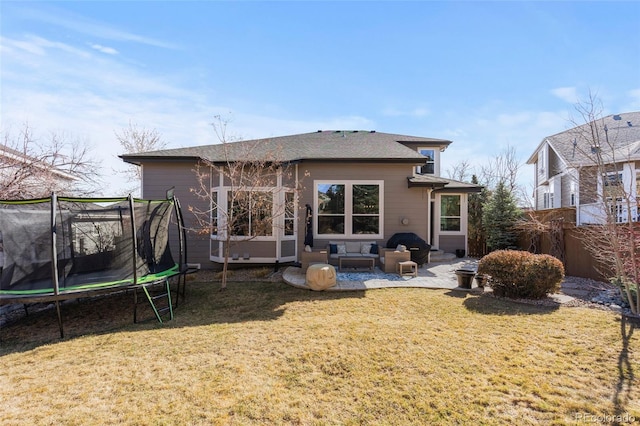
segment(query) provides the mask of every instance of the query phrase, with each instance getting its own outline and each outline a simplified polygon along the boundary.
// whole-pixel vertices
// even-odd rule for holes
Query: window
[[[289,236],[294,234],[295,210],[295,198],[293,192],[285,192],[285,203],[284,226],[284,235]]]
[[[426,158],[425,164],[421,166],[417,166],[416,174],[435,174],[435,149],[419,149],[418,152]]]
[[[211,205],[211,235],[218,235],[218,192],[214,191],[212,194]]]
[[[622,182],[622,175],[621,173],[617,173],[613,172],[615,173],[609,173],[603,176],[604,185],[613,187],[614,186],[621,186]]]
[[[273,211],[273,197],[271,192],[262,192],[238,191],[234,193],[229,192],[228,199],[227,213],[229,211],[228,220],[232,228],[232,235],[237,236],[271,236],[273,231],[272,217]]]
[[[382,213],[382,182],[362,182],[316,183],[317,229],[318,235],[333,235],[354,236],[358,235],[381,236],[382,232]]]
[[[352,185],[353,212],[352,219],[352,234],[378,234],[379,228],[379,189],[378,185]]]
[[[618,198],[624,196],[623,180],[622,173],[617,172],[613,172],[602,175],[604,188],[603,195],[606,197],[611,197]]]
[[[459,195],[442,195],[441,200],[440,231],[461,231],[461,201]]]
[[[571,182],[570,185],[570,206],[575,206],[576,204],[576,184],[575,182]]]
[[[554,193],[552,192],[547,192],[543,194],[543,207],[544,209],[548,209],[553,208],[554,204]]]

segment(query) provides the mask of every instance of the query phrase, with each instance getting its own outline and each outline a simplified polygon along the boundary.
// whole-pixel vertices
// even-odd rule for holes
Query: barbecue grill
[[[416,262],[419,266],[428,263],[430,250],[431,250],[431,245],[414,233],[396,233],[387,242],[387,248],[395,248],[399,245],[404,245],[410,252],[412,261]]]

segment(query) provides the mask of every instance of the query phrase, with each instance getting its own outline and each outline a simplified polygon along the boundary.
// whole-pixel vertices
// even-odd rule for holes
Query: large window
[[[228,194],[228,202],[227,206],[228,220],[231,225],[233,236],[271,236],[273,232],[273,224],[272,220],[273,210],[273,197],[271,192],[259,192],[238,191]]]
[[[381,236],[382,232],[381,226],[382,216],[382,182],[340,182],[332,183],[316,183],[317,229],[317,235],[332,235],[355,236],[359,235],[376,236]]]
[[[461,231],[461,199],[460,195],[442,195],[441,200],[440,231]]]

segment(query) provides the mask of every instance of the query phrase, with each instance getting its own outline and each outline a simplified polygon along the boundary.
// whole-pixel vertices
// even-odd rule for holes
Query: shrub
[[[559,260],[549,255],[539,254],[533,254],[525,251],[505,250],[499,250],[485,256],[479,261],[478,273],[490,276],[489,284],[495,295],[514,298],[523,298],[538,299],[543,298],[549,293],[557,292],[564,275],[564,267]]]

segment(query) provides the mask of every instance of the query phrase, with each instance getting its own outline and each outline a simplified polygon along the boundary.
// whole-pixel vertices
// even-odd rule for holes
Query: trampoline
[[[47,198],[16,201],[0,200],[0,305],[18,303],[55,302],[61,338],[64,334],[60,306],[60,301],[134,288],[134,322],[137,322],[136,312],[138,289],[143,290],[158,320],[162,322],[161,314],[168,312],[173,319],[173,302],[168,278],[178,277],[175,305],[183,292],[186,282],[184,276],[188,271],[186,260],[186,244],[184,224],[178,199],[169,191],[165,200],[148,200],[132,198],[79,198],[59,197],[54,194]],[[179,256],[176,263],[171,252],[169,235],[172,223],[177,231]],[[148,287],[164,283],[163,294],[151,296]],[[166,298],[166,305],[159,309],[156,300]]]

